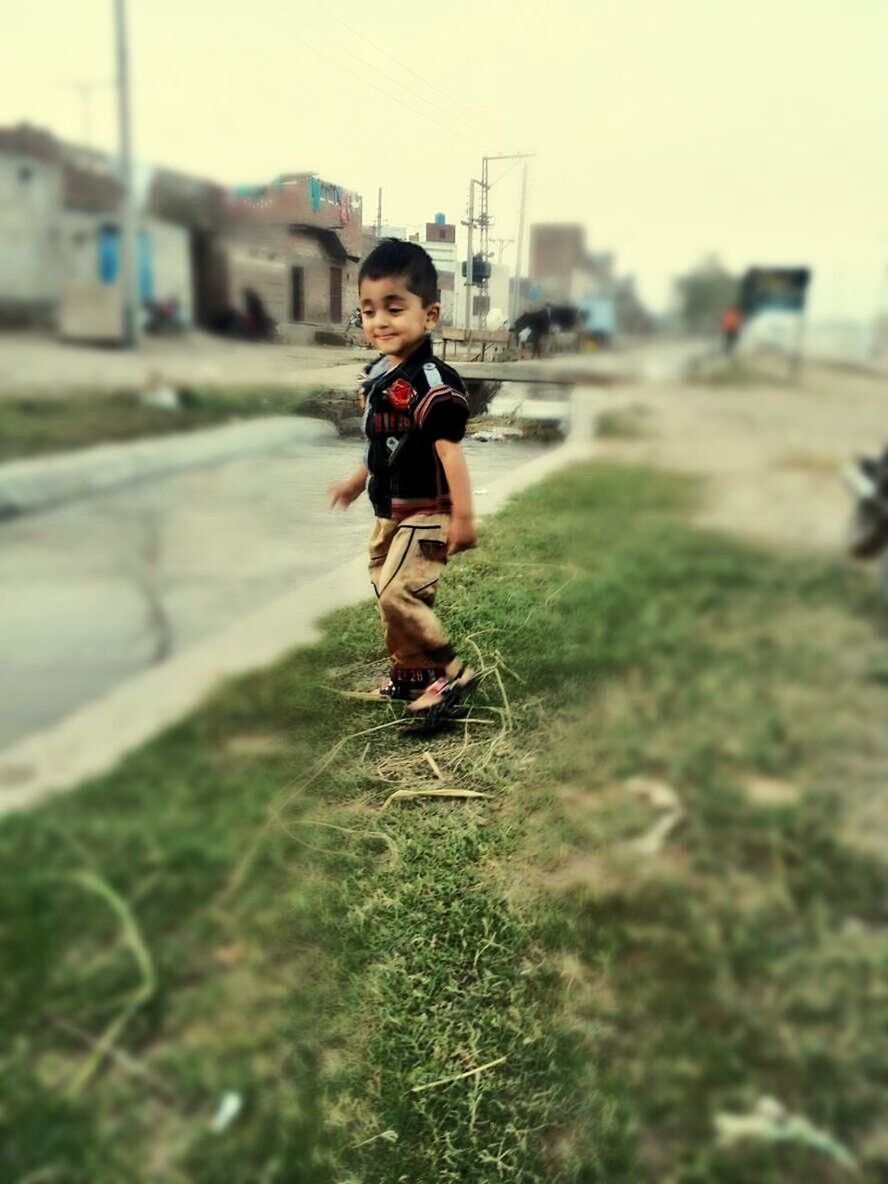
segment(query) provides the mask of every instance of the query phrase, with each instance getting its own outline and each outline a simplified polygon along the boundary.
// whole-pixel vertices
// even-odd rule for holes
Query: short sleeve
[[[442,385],[429,390],[416,407],[414,417],[416,425],[428,439],[437,440],[442,439],[457,443],[463,439],[469,415],[468,403],[464,394],[454,388]]]

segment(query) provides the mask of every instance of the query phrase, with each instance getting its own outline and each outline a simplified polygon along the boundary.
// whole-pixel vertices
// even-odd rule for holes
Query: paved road
[[[355,465],[360,446],[356,441],[296,441],[273,454],[242,456],[211,468],[197,469],[125,486],[73,502],[65,507],[0,523],[0,593],[4,606],[0,621],[0,749],[37,728],[51,724],[133,674],[161,662],[265,604],[331,570],[362,550],[369,527],[369,509],[360,502],[346,514],[330,515],[326,502],[326,484]],[[485,444],[466,442],[475,491],[541,453],[541,446],[512,441]],[[657,379],[680,371],[690,351],[687,342],[638,350],[636,372]],[[509,384],[499,399],[507,412],[520,403],[565,400],[565,388]],[[583,405],[590,413],[620,396],[615,389],[587,392]],[[288,347],[268,347],[268,354],[281,358]],[[475,504],[483,511],[485,494],[479,492]],[[232,346],[255,357],[252,346]]]
[[[266,603],[332,569],[362,550],[369,527],[369,506],[362,500],[345,514],[328,512],[326,485],[352,468],[360,456],[360,442],[334,439],[324,442],[295,442],[271,455],[241,457],[218,465],[118,488],[56,509],[0,523],[0,585],[4,607],[0,622],[0,748],[58,719],[133,674],[197,642]],[[475,491],[542,451],[541,446],[512,441],[486,444],[466,442]],[[484,492],[478,492],[477,505],[483,509]]]

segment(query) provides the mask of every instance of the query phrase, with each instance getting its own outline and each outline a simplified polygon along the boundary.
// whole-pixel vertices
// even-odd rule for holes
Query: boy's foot
[[[367,693],[368,699],[382,701],[413,702],[422,692],[418,690],[409,689],[401,685],[390,680]]]
[[[462,666],[452,675],[444,675],[427,686],[419,697],[406,708],[408,712],[417,714],[457,703],[476,683],[477,677],[470,668]]]
[[[445,667],[407,668],[395,665],[389,678],[373,690],[364,693],[363,697],[375,701],[390,701],[411,703],[419,698],[429,685],[445,675]]]

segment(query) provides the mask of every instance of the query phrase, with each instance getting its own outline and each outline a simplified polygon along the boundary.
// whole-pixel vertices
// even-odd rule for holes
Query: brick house
[[[268,185],[234,190],[228,196],[222,246],[225,259],[228,295],[232,303],[240,303],[244,287],[255,289],[280,327],[302,323],[340,326],[357,303],[357,272],[366,237],[362,226],[362,204],[360,196],[342,187],[323,181],[311,173],[284,174]]]

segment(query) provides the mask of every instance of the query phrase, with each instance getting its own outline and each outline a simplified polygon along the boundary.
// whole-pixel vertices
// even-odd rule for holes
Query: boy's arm
[[[472,504],[471,487],[467,463],[460,443],[442,439],[435,441],[435,449],[444,469],[450,491],[452,506],[451,519],[448,534],[448,554],[452,554],[475,547],[477,541]]]
[[[331,509],[341,505],[343,509],[347,509],[353,501],[357,499],[364,490],[369,472],[367,465],[362,463],[349,477],[340,482],[332,484],[329,488]]]

